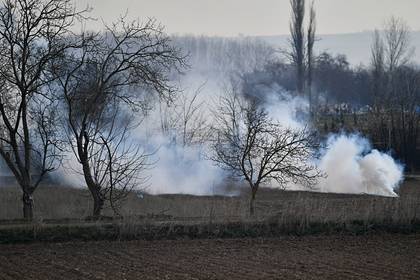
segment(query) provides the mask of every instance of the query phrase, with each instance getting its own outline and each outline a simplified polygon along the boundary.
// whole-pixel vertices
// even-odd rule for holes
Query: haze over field
[[[229,37],[246,36],[259,37],[276,47],[285,47],[287,43],[290,13],[289,0],[265,0],[261,1],[245,0],[214,1],[192,0],[169,1],[163,0],[152,1],[140,0],[123,0],[119,1],[107,0],[76,0],[79,7],[89,6],[93,8],[92,15],[97,21],[91,22],[87,28],[101,30],[102,21],[109,22],[116,19],[121,14],[127,13],[128,18],[141,18],[154,17],[165,26],[167,33],[174,35],[182,35],[186,34]],[[391,16],[403,17],[412,31],[412,45],[420,49],[420,21],[417,14],[420,9],[420,1],[412,0],[395,1],[391,0],[376,1],[372,0],[317,0],[315,4],[317,11],[317,51],[345,54],[353,65],[368,64],[373,30],[382,26],[385,20]],[[420,64],[420,56],[415,56],[413,60]]]
[[[273,36],[271,35],[289,34],[290,5],[288,0],[227,0],[179,0],[175,1],[161,0],[122,0],[118,1],[110,0],[76,0],[78,6],[83,7],[88,5],[94,8],[93,17],[102,18],[107,22],[114,20],[121,14],[127,12],[131,18],[141,18],[154,17],[165,25],[169,33],[202,35],[233,36],[240,34],[253,36],[258,35]],[[420,30],[420,22],[417,17],[420,9],[420,2],[416,0],[402,0],[398,1],[392,0],[318,0],[314,2],[317,10],[317,24],[318,34],[332,34],[360,32],[373,29],[381,26],[385,19],[393,15],[405,19],[412,30]],[[89,25],[90,28],[101,29],[101,21]]]
[[[317,52],[326,51],[335,54],[345,54],[348,60],[352,65],[357,66],[361,64],[367,66],[370,62],[370,58],[371,54],[370,51],[373,40],[373,31],[365,31],[363,32],[336,34],[321,34],[317,35],[318,40],[316,46]],[[288,35],[281,35],[279,36],[259,36],[259,38],[267,42],[271,45],[276,47],[285,48],[288,46]],[[420,31],[412,31],[410,35],[412,45],[417,51],[420,51]],[[414,54],[413,61],[420,65],[420,54]]]
[[[0,40],[2,48],[0,76],[0,155],[3,161],[0,180],[15,181],[22,191],[24,217],[33,219],[33,192],[47,179],[69,186],[89,189],[93,201],[93,216],[98,217],[108,201],[112,208],[132,191],[155,194],[228,195],[239,194],[231,187],[246,186],[250,191],[250,215],[254,214],[256,194],[260,187],[339,193],[364,193],[386,196],[397,196],[397,188],[404,179],[404,172],[420,171],[420,59],[414,54],[420,43],[420,26],[417,15],[420,5],[419,1],[385,1],[304,0],[226,1],[182,0],[178,1],[88,0],[74,0],[4,0],[0,15]]]
[[[159,130],[162,120],[162,106],[155,105],[136,133],[135,139],[141,142],[146,151],[153,154],[154,167],[149,172],[150,179],[146,191],[154,194],[169,193],[181,193],[201,195],[222,194],[231,194],[216,188],[226,179],[226,173],[213,165],[209,158],[209,146],[205,145],[184,145],[175,129],[167,135]],[[329,149],[322,151],[323,156],[317,165],[328,174],[314,189],[323,192],[368,193],[395,196],[394,190],[402,179],[403,167],[393,161],[391,157],[372,150],[367,139],[354,135],[333,135],[327,142]],[[222,95],[233,72],[250,72],[255,67],[261,67],[252,64],[252,59],[263,66],[264,62],[252,57],[252,47],[265,48],[259,41],[268,43],[275,50],[288,48],[289,35],[275,36],[255,36],[247,37],[242,35],[236,38],[217,37],[209,40],[209,45],[220,40],[231,40],[234,45],[236,39],[240,47],[245,47],[243,57],[237,60],[245,64],[238,66],[234,60],[231,67],[227,58],[233,53],[233,49],[219,50],[219,53],[211,49],[198,56],[193,54],[190,61],[191,68],[186,70],[180,81],[180,87],[184,92],[182,98],[191,99],[198,88],[202,91],[196,101],[203,105],[200,109],[206,120],[211,126],[211,109],[215,101]],[[356,65],[369,63],[372,40],[372,32],[363,32],[337,35],[317,35],[316,52],[326,51],[333,54],[346,54],[350,63]],[[292,93],[285,91],[279,84],[277,88],[260,89],[259,94],[266,90],[269,95],[266,108],[271,118],[280,123],[285,127],[303,127],[309,125],[304,121],[295,119],[296,111],[301,109],[308,110],[308,99],[293,98]],[[73,168],[60,172],[68,184],[75,186],[84,186],[84,180],[78,168],[78,162],[69,154],[67,163]],[[115,2],[102,2],[92,1],[88,3],[94,8],[94,16],[102,17],[104,21],[115,15]],[[121,6],[128,7],[127,14],[131,18],[137,9],[137,3],[131,2]],[[420,32],[411,32],[411,39],[414,46],[420,45]],[[318,28],[327,32],[339,32],[352,29],[326,29],[322,25]],[[287,186],[271,186],[276,187],[286,187],[290,189],[302,189],[299,185],[291,184]],[[164,109],[170,111],[186,104],[176,104]],[[9,173],[4,163],[0,168],[0,172]],[[323,12],[325,2],[320,2],[319,14]],[[213,7],[225,7],[219,3],[207,4]],[[192,49],[179,45],[186,54]],[[184,42],[183,39],[175,37],[175,43]],[[170,32],[177,25],[168,25]],[[287,29],[280,29],[275,32],[287,32]],[[249,41],[250,48],[246,49],[247,41]],[[223,32],[217,35],[230,35]],[[250,7],[245,3],[243,9]],[[89,28],[96,27],[93,23]],[[247,33],[253,33],[251,28]],[[213,57],[208,56],[213,51]],[[334,5],[328,7],[333,10]],[[166,20],[172,18],[164,16]],[[226,44],[222,42],[218,47]],[[83,1],[78,1],[81,6]],[[375,167],[375,162],[380,164]],[[147,7],[153,9],[153,5]]]

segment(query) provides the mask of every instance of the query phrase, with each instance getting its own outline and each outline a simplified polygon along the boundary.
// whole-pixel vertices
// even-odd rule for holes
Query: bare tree
[[[49,93],[49,89],[52,79],[47,70],[47,65],[61,56],[69,46],[64,39],[69,33],[69,29],[76,18],[82,15],[84,11],[75,11],[70,0],[45,1],[41,0],[7,0],[2,2],[0,9],[0,78],[1,82],[0,97],[0,128],[1,132],[0,147],[0,154],[15,177],[23,192],[23,216],[30,221],[33,217],[33,202],[32,195],[46,174],[55,169],[56,165],[56,160],[59,155],[57,135],[54,131],[55,120],[54,111],[51,107],[54,105]]]
[[[89,34],[83,34],[78,40],[78,48],[67,54],[59,65],[51,66],[58,77],[59,85],[62,90],[68,128],[69,141],[72,145],[75,154],[81,164],[85,181],[94,201],[93,216],[99,218],[107,194],[113,196],[110,192],[116,188],[120,190],[132,186],[139,171],[143,170],[146,165],[145,155],[141,153],[138,146],[125,146],[121,143],[127,143],[127,133],[130,129],[131,123],[121,126],[121,122],[130,112],[135,113],[147,105],[144,97],[153,92],[158,93],[160,97],[170,98],[176,89],[170,84],[169,75],[173,70],[179,70],[184,64],[184,59],[179,53],[177,49],[171,46],[169,38],[163,33],[163,28],[152,19],[145,22],[126,22],[122,17],[120,21],[107,28],[107,33]],[[116,127],[124,127],[123,132]]]
[[[393,143],[397,141],[395,132],[396,128],[397,108],[394,106],[398,103],[400,103],[398,99],[402,96],[400,85],[398,84],[396,76],[399,69],[408,63],[412,55],[410,48],[410,40],[409,29],[406,23],[400,18],[391,17],[385,24],[384,39],[385,58],[387,70],[387,86],[385,89],[385,109],[390,117],[389,122],[389,133],[388,148],[390,149]]]
[[[410,41],[409,28],[406,23],[401,18],[392,17],[385,23],[384,30],[384,45],[385,57],[388,70],[392,73],[395,69],[408,63],[412,55],[412,50],[410,47]]]
[[[380,96],[383,92],[384,77],[385,71],[385,55],[384,44],[379,30],[375,30],[374,35],[373,45],[371,47],[371,66],[372,72],[373,88],[372,88],[374,96],[374,105],[378,104],[381,100],[381,96]]]
[[[306,0],[290,0],[292,11],[290,26],[291,37],[289,41],[291,51],[287,52],[286,53],[296,70],[296,89],[298,94],[307,96],[309,100],[311,116],[315,113],[314,110],[315,109],[314,104],[315,101],[312,93],[313,71],[315,58],[314,51],[314,47],[316,40],[316,15],[314,1],[311,2],[309,12],[309,18],[307,32],[305,33],[304,25],[305,13],[305,8]]]
[[[296,76],[297,82],[296,87],[298,94],[303,95],[305,88],[305,57],[306,53],[305,48],[305,34],[304,27],[305,5],[305,0],[289,0],[292,8],[292,16],[290,24],[290,28],[291,36],[290,43],[291,51],[289,55],[296,69]]]
[[[207,140],[208,136],[208,121],[205,117],[204,113],[202,109],[204,103],[198,99],[204,85],[203,83],[194,93],[191,98],[184,96],[181,102],[180,110],[179,114],[181,122],[182,142],[184,146],[199,144],[203,144]]]
[[[419,70],[404,66],[405,67],[400,67],[395,76],[394,81],[398,86],[398,97],[396,100],[395,132],[397,141],[395,144],[396,151],[397,150],[409,169],[414,170],[414,163],[418,157],[418,147],[420,124],[419,106],[420,102],[420,72]]]
[[[313,70],[314,58],[314,49],[316,29],[316,15],[315,11],[314,2],[311,3],[309,19],[306,44],[307,42],[307,88],[310,107],[310,111],[311,115],[315,114],[317,103],[317,95],[315,99],[312,93]]]
[[[116,103],[109,117],[98,119],[101,123],[95,124],[97,132],[93,134],[89,137],[91,142],[89,143],[87,153],[93,179],[99,190],[100,203],[98,207],[103,207],[103,202],[108,201],[114,213],[120,215],[119,210],[120,206],[128,194],[135,188],[141,188],[148,178],[142,173],[152,165],[148,162],[149,155],[143,152],[142,148],[134,140],[130,140],[130,131],[133,127],[133,117],[124,113],[119,112],[120,108]],[[94,213],[95,218],[101,213]]]
[[[182,146],[188,146],[201,145],[208,139],[209,133],[209,122],[203,109],[205,102],[200,100],[200,95],[205,85],[205,83],[192,92],[183,91],[178,94],[173,102],[162,104],[160,113],[162,128],[162,132],[166,134],[171,134],[168,136],[174,136],[181,141],[179,141]]]
[[[416,155],[416,149],[418,125],[418,120],[416,111],[416,107],[418,103],[418,71],[408,66],[414,50],[410,47],[410,39],[409,28],[402,19],[392,17],[385,23],[383,32],[376,31],[374,35],[374,42],[372,46],[371,71],[372,82],[373,86],[372,91],[374,99],[374,108],[371,123],[371,134],[382,143],[382,148],[397,151],[406,162],[410,165],[413,161],[412,155]]]
[[[298,183],[311,188],[315,183],[317,178],[322,175],[310,161],[311,157],[317,146],[313,136],[305,129],[293,129],[284,127],[269,118],[266,112],[254,103],[246,101],[233,91],[226,97],[222,97],[219,105],[215,113],[216,124],[214,128],[213,154],[212,159],[221,166],[247,182],[251,188],[250,207],[250,214],[254,215],[254,203],[257,192],[261,184],[274,181],[284,188],[290,182]]]
[[[375,29],[373,43],[371,47],[371,73],[373,101],[373,110],[371,116],[371,123],[372,128],[370,130],[375,133],[371,136],[377,139],[387,139],[388,135],[387,122],[387,116],[384,112],[385,108],[385,93],[387,77],[386,78],[385,59],[385,54],[384,43],[380,31],[376,30]]]

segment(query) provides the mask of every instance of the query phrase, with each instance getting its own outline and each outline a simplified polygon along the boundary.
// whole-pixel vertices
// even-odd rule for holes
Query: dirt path
[[[240,239],[204,240],[109,242],[15,245],[0,245],[0,279],[212,279],[420,279],[420,235],[390,235],[358,236],[331,236],[285,237],[273,239]]]

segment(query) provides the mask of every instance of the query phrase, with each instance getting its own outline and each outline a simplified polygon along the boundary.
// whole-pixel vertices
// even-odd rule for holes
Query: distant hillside
[[[349,62],[354,65],[362,64],[367,65],[370,59],[370,48],[372,40],[372,32],[361,32],[359,33],[340,34],[330,35],[318,35],[319,40],[316,44],[316,48],[317,52],[327,51],[335,54],[339,53],[344,54],[347,56]],[[271,45],[278,47],[283,47],[287,46],[288,35],[282,35],[280,36],[263,36],[259,37],[267,42]],[[420,31],[411,32],[411,43],[416,49],[416,54],[414,58],[414,61],[420,64]]]

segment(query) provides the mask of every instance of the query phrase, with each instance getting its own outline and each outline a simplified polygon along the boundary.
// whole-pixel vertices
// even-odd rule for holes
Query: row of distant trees
[[[200,37],[177,38],[178,42],[186,41],[193,51],[198,62],[208,54],[210,59],[215,60],[214,49],[218,50],[229,64],[238,66],[233,72],[236,80],[241,80],[243,94],[253,99],[264,101],[267,94],[281,90],[301,96],[306,96],[309,102],[311,118],[315,126],[323,128],[324,133],[335,132],[346,130],[360,132],[368,135],[375,147],[385,151],[390,151],[406,165],[407,170],[416,170],[420,165],[418,158],[420,115],[420,67],[413,62],[414,49],[410,42],[410,30],[402,19],[392,17],[385,22],[381,29],[372,34],[371,59],[364,65],[351,66],[344,55],[333,55],[327,52],[316,53],[316,15],[313,3],[308,6],[305,0],[291,0],[292,13],[290,25],[291,35],[288,49],[280,50],[249,38],[233,39],[216,40]],[[247,61],[256,62],[243,65],[244,57],[248,57]],[[207,52],[202,50],[213,49]]]
[[[415,170],[419,165],[418,157],[420,114],[420,69],[412,60],[415,51],[410,42],[410,30],[402,19],[391,17],[380,30],[374,31],[371,50],[371,60],[364,66],[351,66],[344,55],[332,55],[327,52],[316,53],[316,15],[314,3],[309,4],[308,20],[305,19],[308,8],[305,0],[291,0],[292,16],[291,14],[289,49],[279,51],[248,39],[246,45],[236,41],[234,54],[229,57],[240,66],[243,60],[238,54],[260,62],[241,67],[242,71],[237,71],[243,84],[243,93],[250,97],[262,100],[266,97],[263,93],[283,89],[308,98],[310,106],[310,112],[316,126],[320,126],[319,121],[328,110],[322,110],[344,102],[348,113],[352,112],[357,128],[352,127],[344,122],[345,116],[325,130],[326,133],[336,130],[355,129],[369,135],[376,147],[393,153],[406,164],[408,170]],[[205,43],[202,37],[196,42]],[[195,41],[189,37],[189,44]],[[221,44],[213,41],[220,48]],[[283,55],[278,57],[277,52]]]
[[[372,86],[371,91],[373,97],[371,117],[370,120],[372,125],[369,132],[373,135],[374,139],[380,141],[382,148],[392,149],[396,151],[402,160],[407,164],[409,168],[414,169],[414,165],[419,163],[417,151],[420,125],[420,68],[410,65],[411,60],[415,49],[410,45],[410,38],[409,29],[403,20],[396,18],[391,18],[386,24],[383,32],[376,31],[374,37],[374,42],[372,46],[371,75]]]
[[[202,61],[217,60],[218,55],[224,58],[222,64],[216,66],[214,70],[224,73],[228,64],[227,70],[232,76],[232,87],[227,97],[223,97],[218,107],[214,133],[219,138],[211,144],[215,153],[212,159],[247,182],[251,188],[250,213],[254,213],[254,200],[260,185],[269,181],[276,181],[281,187],[292,181],[308,187],[313,186],[318,178],[325,175],[308,163],[308,158],[314,157],[320,138],[319,131],[325,133],[348,131],[367,134],[376,148],[394,153],[406,166],[408,170],[415,170],[419,165],[418,157],[420,118],[420,70],[412,61],[413,50],[410,45],[410,34],[408,26],[401,19],[390,18],[383,27],[383,31],[375,31],[371,54],[371,60],[367,66],[351,66],[344,55],[332,55],[327,52],[316,53],[316,14],[313,1],[309,6],[309,19],[305,21],[307,5],[306,0],[291,0],[292,14],[290,24],[291,35],[288,50],[276,50],[257,40],[242,38],[236,40],[186,37],[177,39],[179,43],[184,40],[193,51],[198,64]],[[309,105],[307,120],[318,130],[317,138],[309,129],[286,129],[271,119],[264,110],[265,99],[278,91],[287,91],[292,94],[307,98]],[[324,122],[326,126],[319,130]]]

